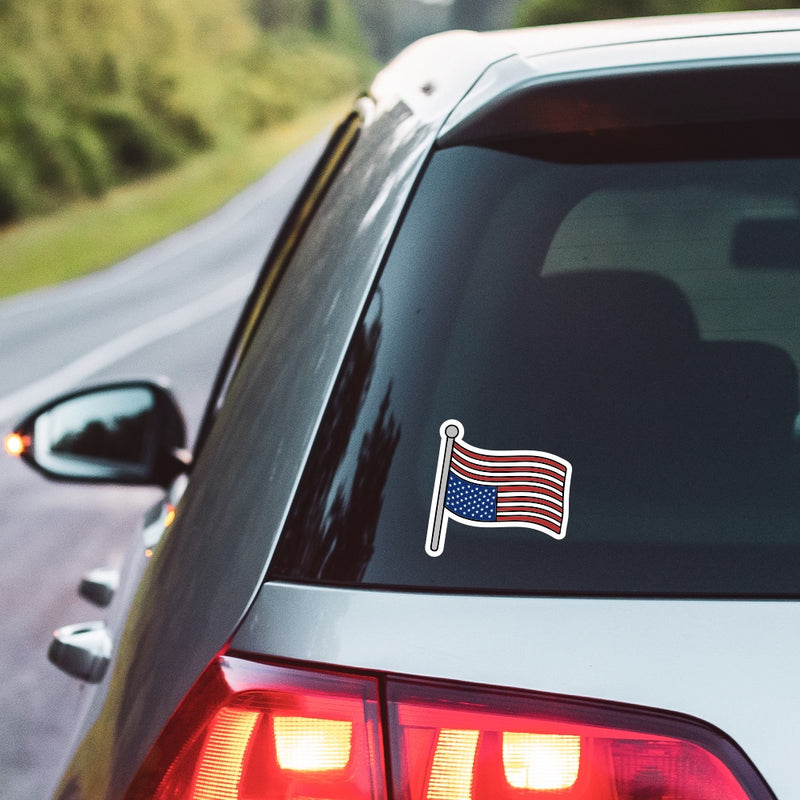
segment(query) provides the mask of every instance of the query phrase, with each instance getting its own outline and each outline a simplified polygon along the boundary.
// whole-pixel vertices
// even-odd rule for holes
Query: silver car
[[[383,72],[336,132],[273,248],[224,360],[191,458],[173,398],[156,384],[131,383],[85,389],[41,408],[17,427],[14,445],[31,464],[56,478],[160,484],[167,494],[146,521],[106,621],[59,631],[49,653],[57,665],[95,686],[55,799],[66,800],[326,798],[340,800],[792,800],[799,797],[800,632],[800,12],[770,12],[601,22],[482,34],[450,33],[416,43]],[[92,585],[104,597],[112,590],[99,575]]]

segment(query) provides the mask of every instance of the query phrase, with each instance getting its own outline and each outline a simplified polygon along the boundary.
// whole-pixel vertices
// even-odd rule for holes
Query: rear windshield
[[[797,366],[800,360],[800,171],[795,124],[720,128],[634,130],[612,135],[508,142],[496,147],[458,146],[436,152],[425,173],[349,350],[271,566],[274,578],[332,583],[522,593],[790,596],[800,594],[800,438]]]

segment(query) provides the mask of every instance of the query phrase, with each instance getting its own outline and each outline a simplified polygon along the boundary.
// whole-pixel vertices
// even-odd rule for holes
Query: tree
[[[474,30],[487,30],[491,27],[490,18],[491,3],[486,0],[454,0],[451,12],[451,22],[453,27]]]
[[[330,11],[329,0],[249,0],[249,9],[261,27],[270,29],[293,26],[307,27],[320,32],[326,32],[330,25]]]

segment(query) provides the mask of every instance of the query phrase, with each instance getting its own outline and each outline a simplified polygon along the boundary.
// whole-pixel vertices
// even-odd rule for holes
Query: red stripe
[[[563,491],[564,484],[555,482],[554,480],[543,477],[529,478],[525,476],[515,475],[505,476],[499,475],[485,476],[470,472],[459,465],[451,464],[451,470],[464,479],[474,482],[486,485],[495,485],[509,483],[514,483],[518,491],[523,487],[530,487],[537,488],[535,483],[540,483],[549,488],[558,491]]]
[[[501,521],[499,514],[498,517],[498,522],[527,522],[536,524],[549,529],[556,533],[560,534],[562,526],[553,524],[549,520],[545,520],[540,518],[535,518],[531,516],[503,516]]]
[[[497,511],[505,511],[513,508],[520,511],[526,511],[532,513],[542,513],[562,517],[562,509],[551,505],[545,506],[545,501],[539,501],[535,499],[526,499],[521,502],[512,500],[502,501],[498,499],[497,506]]]
[[[550,466],[566,474],[566,468],[564,464],[546,455],[539,456],[528,452],[497,454],[487,454],[473,449],[454,441],[454,449],[464,456],[480,461],[500,463],[512,461],[525,461],[529,462],[533,461]]]
[[[540,464],[554,468],[562,475],[566,475],[566,468],[562,463],[545,457],[532,455],[525,453],[502,455],[488,455],[472,450],[467,446],[454,441],[454,450],[464,456],[466,456],[475,460],[489,463],[520,462],[524,462]]]
[[[476,469],[493,473],[507,473],[525,471],[530,471],[543,472],[550,475],[555,479],[561,481],[565,479],[566,475],[565,471],[554,470],[548,464],[530,459],[524,462],[517,460],[499,465],[488,463],[475,463],[471,460],[468,460],[460,454],[454,452],[452,456],[453,460],[467,468]]]
[[[482,465],[476,465],[471,462],[462,459],[454,454],[451,463],[456,464],[463,469],[470,470],[477,470],[488,473],[487,477],[502,476],[511,476],[522,473],[522,477],[533,474],[541,476],[562,484],[565,482],[565,476],[546,467],[534,464],[516,464],[512,466],[498,467]]]
[[[503,485],[498,487],[498,492],[503,495],[510,494],[514,492],[533,492],[540,495],[552,498],[559,501],[563,501],[563,492],[556,491],[538,486],[525,485],[516,484],[518,485]]]
[[[566,470],[560,470],[545,461],[530,459],[523,460],[519,459],[508,460],[502,463],[483,461],[475,459],[470,459],[462,454],[453,452],[453,458],[468,467],[490,472],[528,471],[533,470],[546,472],[561,480],[566,477]]]
[[[544,509],[534,509],[523,506],[518,507],[514,506],[503,506],[502,510],[498,505],[497,512],[497,516],[509,514],[527,514],[531,516],[542,516],[547,519],[560,523],[563,515],[548,511]]]
[[[510,503],[535,503],[546,506],[553,509],[561,514],[562,506],[547,499],[536,496],[533,497],[527,496],[507,495],[503,494],[498,496],[497,502],[505,504]]]

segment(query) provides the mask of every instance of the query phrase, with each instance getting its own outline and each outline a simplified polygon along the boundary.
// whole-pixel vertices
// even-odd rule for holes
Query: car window
[[[254,332],[295,253],[304,231],[356,141],[361,129],[360,113],[355,111],[341,121],[326,142],[324,150],[316,162],[278,235],[273,243],[254,290],[247,301],[222,360],[207,404],[195,447],[195,456],[202,449],[209,431],[224,400],[231,381],[252,339]]]
[[[198,635],[208,643],[221,631],[232,631],[263,577],[285,517],[297,480],[355,326],[422,161],[430,147],[432,131],[420,127],[406,107],[400,104],[367,120],[317,205],[281,276],[267,296],[257,324],[246,346],[197,458],[175,522],[163,540],[159,569],[192,575],[192,580],[182,583],[182,603],[210,608]],[[166,591],[174,586],[172,580],[154,580],[152,584]],[[150,609],[171,601],[167,596],[147,604]],[[202,642],[195,637],[192,653],[203,653]]]
[[[486,147],[459,146],[437,151],[425,173],[345,361],[269,573],[274,577],[345,584],[513,592],[685,595],[790,595],[798,592],[798,368],[800,361],[800,162],[778,123],[741,127],[626,131],[585,148],[581,141],[552,139]],[[440,553],[430,549],[437,486],[441,486],[447,539]],[[445,452],[448,423],[453,433],[456,462]]]

